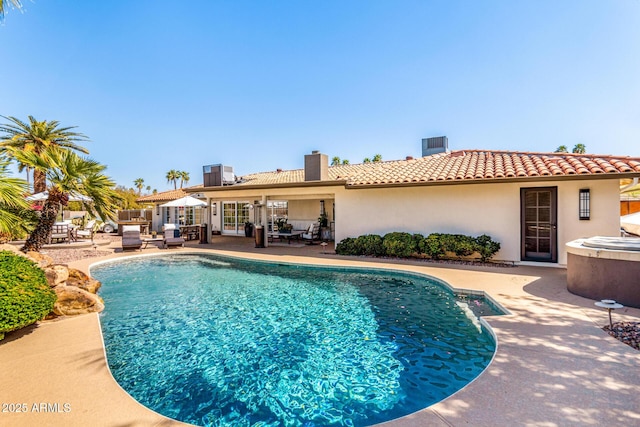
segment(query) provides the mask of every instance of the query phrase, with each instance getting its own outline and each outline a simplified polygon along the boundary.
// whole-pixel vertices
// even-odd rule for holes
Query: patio
[[[392,426],[459,426],[534,425],[539,426],[640,425],[637,403],[640,392],[640,353],[606,334],[600,328],[608,323],[607,311],[594,306],[594,301],[570,294],[566,289],[566,269],[520,266],[515,268],[483,267],[335,256],[331,243],[326,249],[318,245],[291,248],[286,245],[257,249],[250,238],[214,236],[212,245],[187,242],[186,248],[166,250],[149,246],[142,254],[196,251],[213,251],[222,255],[241,256],[270,261],[339,266],[358,266],[406,270],[435,276],[449,283],[453,288],[484,290],[512,313],[507,316],[485,318],[498,338],[498,348],[493,362],[480,377],[450,398],[414,414],[385,424]],[[6,412],[0,413],[0,424],[16,426],[46,425],[57,426],[114,426],[185,425],[154,413],[131,399],[113,379],[106,365],[98,315],[84,316],[47,322],[9,334],[0,344],[0,400],[5,404],[26,404],[24,413]],[[72,262],[70,266],[84,270],[98,260],[122,257],[117,240],[109,246],[114,254]],[[625,308],[614,312],[614,321],[640,321],[640,309]]]

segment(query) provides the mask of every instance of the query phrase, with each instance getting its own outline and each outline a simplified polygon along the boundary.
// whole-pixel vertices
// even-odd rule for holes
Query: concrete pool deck
[[[248,238],[216,238],[211,245],[187,244],[188,248],[165,250],[154,248],[73,262],[69,265],[84,270],[97,261],[131,255],[201,251],[273,261],[339,266],[357,266],[398,269],[431,275],[449,283],[452,287],[484,291],[509,311],[510,315],[485,318],[497,336],[498,348],[493,362],[475,381],[448,399],[406,417],[386,423],[385,426],[555,426],[640,425],[640,352],[618,341],[600,329],[608,323],[607,311],[594,306],[594,301],[570,294],[566,289],[566,269],[523,265],[512,268],[467,266],[347,257],[325,254],[320,246],[293,247],[277,246],[257,250]],[[157,414],[134,401],[113,379],[106,363],[98,315],[92,314],[42,323],[7,335],[0,345],[0,426],[173,426],[186,425]],[[613,312],[614,321],[640,321],[640,309],[625,308]]]

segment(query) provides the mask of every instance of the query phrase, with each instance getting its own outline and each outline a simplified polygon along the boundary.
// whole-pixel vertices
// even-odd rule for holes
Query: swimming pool
[[[387,421],[420,410],[449,396],[473,380],[488,365],[496,349],[491,335],[483,329],[467,307],[482,304],[477,300],[460,303],[452,292],[435,279],[412,274],[355,269],[333,269],[259,262],[207,255],[178,254],[170,256],[140,257],[94,266],[90,273],[103,283],[100,294],[105,300],[106,309],[100,316],[110,370],[121,386],[142,404],[168,417],[198,425],[225,426],[327,426],[331,425],[362,426]]]

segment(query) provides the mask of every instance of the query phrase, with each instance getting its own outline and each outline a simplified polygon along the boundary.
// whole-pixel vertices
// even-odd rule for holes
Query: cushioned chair
[[[175,224],[166,224],[163,226],[164,234],[164,247],[167,248],[174,246],[180,246],[184,247],[185,239],[180,237],[180,233]]]
[[[87,224],[82,228],[80,228],[76,230],[76,237],[79,238],[90,238],[92,242],[93,240],[94,235],[98,228],[98,225],[96,220],[91,220],[87,222]]]
[[[140,250],[143,243],[140,237],[140,226],[136,225],[124,225],[122,233],[122,247],[123,251],[130,249],[136,249]]]
[[[51,244],[55,240],[56,243],[62,241],[67,241],[69,244],[71,240],[71,230],[68,223],[57,223],[53,225],[51,232],[48,239],[48,243]]]
[[[308,241],[311,245],[315,241],[320,239],[320,228],[319,223],[316,222],[309,225],[309,228],[301,236],[303,240]]]

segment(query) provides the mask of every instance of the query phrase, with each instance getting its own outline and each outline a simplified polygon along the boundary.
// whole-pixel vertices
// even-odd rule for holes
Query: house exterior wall
[[[494,259],[513,261],[521,261],[520,202],[520,188],[558,187],[558,264],[567,264],[567,255],[563,244],[580,237],[619,234],[619,192],[617,180],[586,180],[545,182],[444,185],[415,187],[341,190],[336,190],[336,241],[365,234],[384,234],[394,231],[403,231],[427,235],[433,232],[454,233],[473,235],[487,234],[501,243],[501,249]],[[589,188],[591,193],[591,220],[581,222],[578,217],[578,193],[580,188]]]

